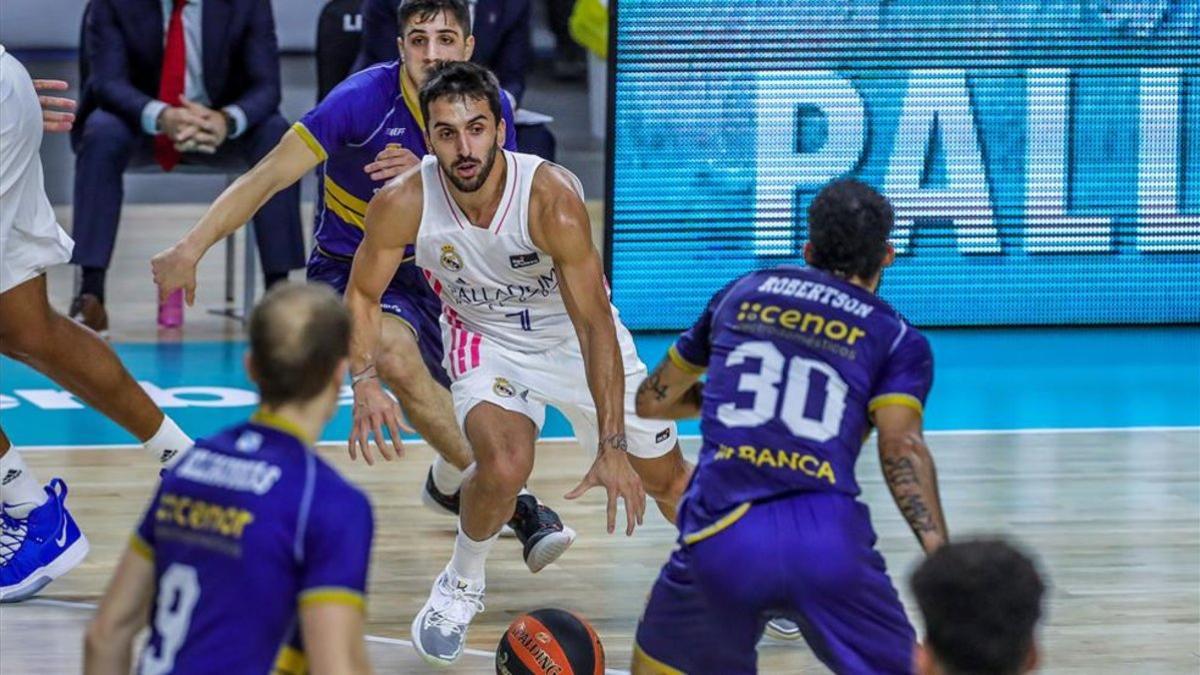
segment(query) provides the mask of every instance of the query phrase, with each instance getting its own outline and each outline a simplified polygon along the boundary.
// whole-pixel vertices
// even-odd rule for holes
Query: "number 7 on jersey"
[[[525,309],[518,312],[506,314],[505,318],[516,318],[519,320],[522,330],[527,332],[532,330],[531,325],[531,317],[529,309]]]

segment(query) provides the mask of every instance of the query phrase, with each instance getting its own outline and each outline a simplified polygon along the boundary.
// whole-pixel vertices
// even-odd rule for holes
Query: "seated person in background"
[[[586,53],[583,47],[570,34],[570,20],[575,4],[575,0],[545,0],[549,27],[555,38],[553,71],[556,78],[565,81],[583,80],[586,76],[587,70]]]
[[[917,648],[916,663],[918,675],[1018,675],[1036,670],[1039,658],[1035,629],[1042,615],[1042,602],[1045,586],[1033,561],[1015,547],[1001,540],[968,540],[946,545],[927,557],[912,575],[911,587],[925,621],[926,633],[924,644]]]
[[[256,163],[272,149],[289,127],[280,113],[280,70],[271,4],[265,0],[93,0],[85,14],[84,49],[89,75],[82,87],[80,110],[71,138],[76,154],[73,235],[76,245],[72,261],[82,267],[82,285],[69,314],[100,333],[107,329],[108,320],[104,305],[106,271],[112,257],[123,196],[122,174],[128,166],[160,166],[168,172],[180,163],[239,169]],[[299,214],[299,188],[283,190],[255,214],[257,242],[268,287],[304,265],[304,243]]]
[[[355,253],[362,240],[365,211],[374,193],[389,180],[418,165],[427,152],[424,121],[416,97],[434,63],[468,59],[473,39],[465,30],[468,9],[461,0],[405,0],[399,13],[404,33],[399,40],[404,60],[375,65],[350,76],[300,119],[264,160],[228,188],[181,241],[152,259],[155,280],[163,294],[183,288],[191,303],[196,285],[196,265],[208,249],[241,226],[256,207],[315,168],[320,186],[315,211],[315,244],[308,266],[308,279],[329,284],[340,293],[345,291]],[[410,255],[395,275],[383,297],[383,314],[391,319],[381,324],[381,357],[376,371],[356,375],[353,386],[376,374],[395,393],[412,424],[438,453],[424,486],[423,503],[438,512],[457,516],[462,473],[474,459],[456,421],[448,387],[440,323],[442,305]],[[512,525],[535,572],[545,564],[541,552],[552,549],[566,537],[559,517],[529,494],[521,497]],[[362,430],[364,460],[375,461],[366,443],[368,429],[361,427],[363,409],[355,410],[356,430]],[[502,101],[502,118],[511,125],[512,112],[506,100]],[[381,434],[376,439],[384,459],[391,459]],[[506,137],[505,149],[516,149],[512,137]],[[356,454],[353,435],[350,450]]]
[[[531,27],[530,0],[469,0],[467,3],[475,45],[470,60],[493,71],[513,108],[520,109],[525,87],[526,74],[531,65]],[[399,0],[364,0],[362,7],[362,50],[354,71],[372,64],[397,58],[397,39]],[[551,161],[555,159],[555,139],[545,123],[523,124],[517,116],[517,151],[537,155]]]
[[[250,316],[247,368],[261,395],[261,406],[250,420],[199,441],[180,463],[167,472],[127,548],[85,637],[85,674],[130,674],[134,637],[149,620],[151,631],[137,673],[322,673],[351,675],[369,672],[364,636],[366,582],[373,531],[372,508],[366,496],[317,456],[313,446],[337,409],[338,394],[346,375],[350,333],[349,316],[336,294],[321,285],[284,284],[269,292]]]

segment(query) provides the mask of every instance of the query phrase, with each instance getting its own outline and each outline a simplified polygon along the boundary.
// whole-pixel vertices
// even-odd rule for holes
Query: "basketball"
[[[496,652],[496,672],[505,675],[526,675],[543,674],[566,675],[599,675],[605,672],[604,649],[595,631],[588,622],[577,615],[561,609],[543,608],[517,617],[510,625],[501,639]]]

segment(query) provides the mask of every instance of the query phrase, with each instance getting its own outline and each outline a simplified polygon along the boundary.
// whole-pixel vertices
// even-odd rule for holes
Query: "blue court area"
[[[971,329],[928,331],[936,359],[935,385],[927,407],[927,427],[933,430],[994,430],[1185,426],[1200,426],[1200,327],[1137,327],[1094,329]],[[242,367],[244,342],[115,345],[120,357],[152,396],[188,433],[201,436],[250,415],[257,399]],[[0,357],[0,424],[19,446],[90,446],[132,443],[128,434],[31,369]],[[648,364],[659,361],[674,335],[639,335],[639,353]],[[347,438],[351,403],[348,387],[343,389],[342,407],[324,437],[331,442]],[[544,437],[569,437],[572,432],[562,416],[551,414],[544,430]],[[688,422],[680,430],[686,434],[699,433],[695,423]]]

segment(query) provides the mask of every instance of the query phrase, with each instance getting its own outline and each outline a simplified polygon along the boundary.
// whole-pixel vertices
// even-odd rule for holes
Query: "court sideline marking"
[[[95,612],[99,606],[93,603],[60,600],[44,598],[34,598],[12,606],[14,608],[23,605],[46,606]],[[413,648],[413,643],[405,639],[371,635],[366,635],[365,640],[369,642]],[[464,648],[463,653],[467,655],[495,660],[495,652],[470,648]],[[628,671],[613,669],[606,669],[606,675],[629,675]]]

